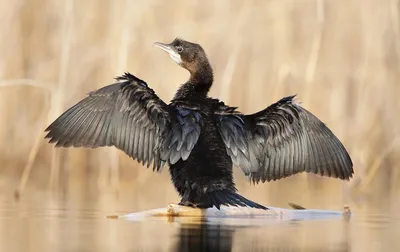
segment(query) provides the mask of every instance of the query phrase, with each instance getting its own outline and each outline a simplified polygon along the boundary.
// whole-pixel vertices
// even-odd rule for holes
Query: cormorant
[[[167,52],[174,61],[190,73],[190,79],[179,88],[172,101],[168,104],[161,100],[146,82],[129,73],[115,78],[118,82],[89,93],[88,96],[69,109],[53,122],[46,130],[50,143],[56,143],[56,147],[88,147],[115,146],[137,161],[148,167],[152,165],[154,171],[160,171],[164,165],[168,164],[172,181],[181,198],[180,205],[202,208],[219,207],[223,205],[240,206],[267,209],[263,206],[247,199],[237,193],[232,172],[232,165],[240,167],[248,178],[255,183],[279,179],[305,171],[310,173],[347,180],[352,177],[353,171],[352,161],[343,145],[329,129],[318,118],[295,102],[293,96],[285,97],[263,110],[253,114],[245,115],[239,112],[236,107],[228,106],[221,101],[207,96],[209,90],[213,83],[213,72],[204,50],[200,45],[177,38],[169,44],[153,43],[158,47]]]

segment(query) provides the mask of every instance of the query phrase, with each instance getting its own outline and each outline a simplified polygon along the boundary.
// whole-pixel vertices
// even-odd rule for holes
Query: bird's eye
[[[176,47],[176,48],[178,52],[182,52],[183,51],[183,47],[180,46]]]

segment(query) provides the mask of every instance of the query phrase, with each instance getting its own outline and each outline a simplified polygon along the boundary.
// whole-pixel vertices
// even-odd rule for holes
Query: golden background
[[[163,52],[153,47],[153,42],[169,42],[178,37],[201,44],[207,53],[215,72],[215,82],[209,95],[218,98],[246,113],[259,111],[284,96],[295,94],[302,105],[323,120],[346,146],[354,163],[355,176],[350,182],[346,182],[304,174],[252,187],[245,179],[240,169],[234,169],[237,186],[242,195],[261,204],[286,207],[289,201],[311,208],[340,209],[347,203],[356,214],[352,222],[304,222],[288,226],[284,224],[245,232],[238,231],[234,245],[240,252],[258,244],[280,251],[395,251],[400,231],[390,216],[398,215],[400,204],[399,190],[400,132],[400,0],[231,0],[202,1],[152,0],[147,1],[111,0],[0,0],[0,251],[135,251],[139,248],[161,251],[172,247],[177,237],[169,234],[185,234],[184,225],[179,232],[171,226],[147,223],[143,225],[106,220],[103,216],[162,207],[179,200],[166,169],[159,175],[147,170],[115,148],[85,149],[56,149],[44,139],[44,129],[65,110],[80,100],[90,91],[112,83],[114,77],[128,71],[146,81],[164,101],[169,102],[178,87],[188,79],[188,73],[177,65]],[[376,214],[365,219],[362,214]]]
[[[215,82],[209,95],[221,99],[245,113],[252,113],[260,110],[284,96],[298,94],[298,101],[325,122],[346,146],[354,162],[355,176],[349,183],[302,174],[280,181],[251,187],[239,169],[234,170],[238,188],[245,195],[263,204],[285,205],[287,201],[305,202],[312,206],[339,206],[343,203],[356,202],[361,198],[367,201],[374,197],[399,190],[400,173],[395,164],[399,162],[400,146],[400,83],[400,39],[399,0],[291,0],[241,1],[140,1],[72,0],[54,1],[48,0],[10,1],[0,0],[0,189],[2,193],[20,196],[25,192],[52,190],[80,194],[89,188],[98,190],[98,196],[105,194],[126,194],[125,201],[131,201],[130,208],[154,207],[177,201],[178,197],[169,180],[167,169],[160,176],[144,168],[121,152],[109,147],[95,150],[77,149],[56,149],[45,140],[43,131],[50,122],[90,91],[112,83],[114,77],[128,71],[145,80],[164,101],[168,102],[176,90],[188,77],[188,73],[172,62],[167,55],[151,45],[154,41],[169,42],[178,37],[201,44],[207,53],[215,72]],[[302,200],[305,194],[318,195],[317,200]]]

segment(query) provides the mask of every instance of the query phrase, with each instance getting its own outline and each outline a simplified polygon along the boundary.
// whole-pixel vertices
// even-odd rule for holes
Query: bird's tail
[[[220,209],[221,205],[231,206],[235,206],[248,207],[262,209],[267,210],[268,208],[252,201],[247,199],[244,197],[231,190],[220,190],[216,191],[208,192],[203,199],[204,203],[204,205],[208,207],[212,207],[214,206],[218,209]]]

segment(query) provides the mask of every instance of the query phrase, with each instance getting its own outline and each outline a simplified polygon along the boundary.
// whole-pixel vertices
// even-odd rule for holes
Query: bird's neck
[[[202,97],[206,97],[212,85],[213,81],[213,71],[208,61],[203,62],[199,63],[198,67],[193,68],[193,70],[189,70],[190,73],[190,77],[188,81],[180,87],[175,96],[175,99],[192,97],[193,96]]]

